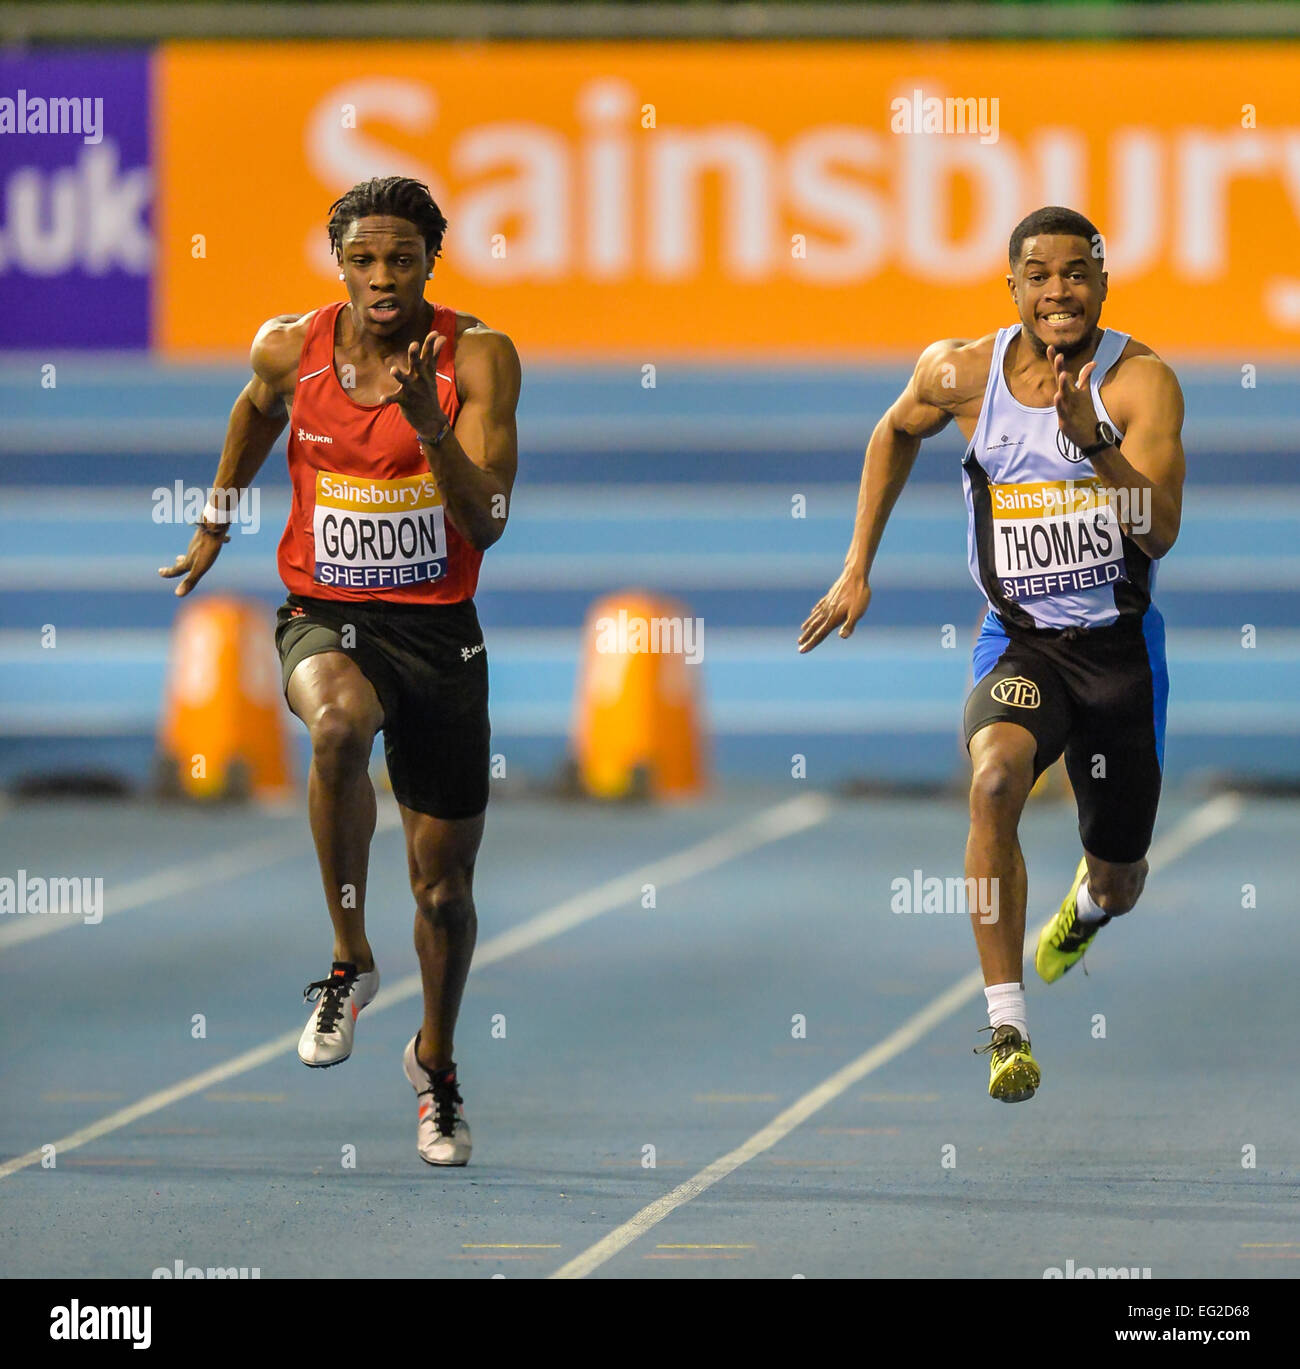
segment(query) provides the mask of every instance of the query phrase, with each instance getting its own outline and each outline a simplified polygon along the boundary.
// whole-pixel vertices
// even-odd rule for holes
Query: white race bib
[[[313,527],[315,546],[314,578],[318,583],[357,589],[379,589],[437,580],[447,573],[447,555],[443,504],[433,479],[428,475],[395,480],[350,476],[322,470],[317,473]]]
[[[1099,479],[1025,484],[990,485],[995,570],[1004,596],[1010,600],[1032,599],[1096,588],[1118,581],[1123,576],[1124,558],[1119,521]]]

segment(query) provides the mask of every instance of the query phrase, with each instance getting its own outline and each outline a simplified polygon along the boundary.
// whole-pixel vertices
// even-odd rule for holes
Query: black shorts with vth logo
[[[1078,807],[1079,831],[1085,850],[1100,859],[1121,864],[1141,860],[1150,845],[1161,787],[1168,686],[1163,619],[1152,605],[1142,614],[1124,614],[1113,624],[1100,627],[1038,630],[1009,627],[992,611],[987,615],[974,651],[975,684],[966,702],[964,726],[967,746],[977,731],[994,722],[1012,722],[1028,730],[1036,739],[1035,778],[1063,755]]]
[[[449,604],[352,603],[290,594],[278,611],[275,637],[286,695],[293,672],[302,661],[321,652],[340,651],[354,661],[375,690],[382,708],[385,753],[394,796],[406,807],[447,821],[475,816],[485,809],[489,794],[490,741],[487,656],[473,600]]]

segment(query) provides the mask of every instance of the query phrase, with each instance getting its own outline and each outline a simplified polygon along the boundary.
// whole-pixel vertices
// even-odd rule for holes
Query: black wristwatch
[[[1117,432],[1108,422],[1101,421],[1097,423],[1096,432],[1097,440],[1092,444],[1079,450],[1082,458],[1090,459],[1105,448],[1112,446],[1119,447],[1119,438]]]

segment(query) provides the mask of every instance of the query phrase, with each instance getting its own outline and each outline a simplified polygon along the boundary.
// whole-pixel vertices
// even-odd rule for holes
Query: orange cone
[[[703,646],[701,621],[687,617],[683,605],[642,590],[610,595],[591,606],[586,622],[572,739],[580,786],[595,798],[621,798],[643,794],[666,799],[688,798],[705,792],[708,784],[701,721],[699,662]]]
[[[270,626],[261,604],[234,596],[210,596],[183,603],[176,620],[159,733],[159,748],[166,787],[197,799],[254,796],[260,798],[285,797],[291,790],[286,714]]]

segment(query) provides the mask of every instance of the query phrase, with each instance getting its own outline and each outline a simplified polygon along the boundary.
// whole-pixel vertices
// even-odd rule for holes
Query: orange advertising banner
[[[511,334],[527,359],[654,359],[665,354],[785,360],[910,355],[939,336],[977,336],[1015,319],[1005,286],[1007,237],[1018,220],[1038,206],[1063,203],[1088,215],[1104,235],[1111,290],[1102,319],[1165,353],[1240,360],[1300,355],[1300,46],[1262,45],[559,44],[475,45],[332,43],[291,45],[165,44],[156,55],[158,280],[153,334],[162,353],[179,359],[245,353],[261,321],[343,297],[325,227],[329,204],[359,180],[396,173],[425,180],[451,224],[428,294]]]

